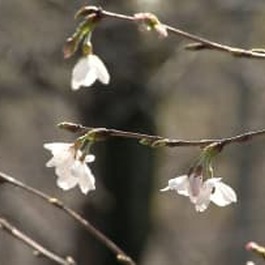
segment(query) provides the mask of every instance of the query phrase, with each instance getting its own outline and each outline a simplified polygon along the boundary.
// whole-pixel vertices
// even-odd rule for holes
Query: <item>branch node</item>
[[[130,265],[134,264],[134,263],[131,258],[126,255],[122,254],[118,254],[116,257],[118,261],[119,261],[125,264],[132,264]]]
[[[63,206],[63,203],[56,198],[55,197],[51,197],[48,199],[49,203],[50,203],[60,208],[64,207]]]
[[[196,51],[208,49],[210,49],[212,48],[207,45],[203,43],[197,42],[194,43],[190,43],[184,46],[184,49],[192,51]]]
[[[67,265],[75,265],[76,263],[74,260],[71,256],[67,256],[66,259]]]

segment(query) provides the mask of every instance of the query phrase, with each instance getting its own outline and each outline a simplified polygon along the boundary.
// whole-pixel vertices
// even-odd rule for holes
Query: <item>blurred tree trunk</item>
[[[83,211],[89,220],[94,219],[94,223],[130,255],[135,259],[139,260],[150,229],[150,202],[152,186],[153,152],[150,148],[140,145],[135,141],[124,139],[110,139],[96,146],[97,159],[95,173],[98,185],[97,195],[102,193],[103,200],[97,205],[92,207],[90,202],[83,206]],[[87,91],[81,94],[79,99],[80,113],[83,123],[89,126],[99,126],[148,133],[154,133],[154,108],[150,96],[145,87],[145,78],[141,64],[142,59],[138,51],[141,45],[138,31],[134,25],[121,23],[113,25],[106,24],[100,34],[100,40],[97,44],[97,34],[94,40],[95,50],[99,51],[102,46],[102,55],[106,60],[112,78],[110,86],[106,88],[102,87],[90,90],[91,94]],[[77,250],[82,265],[92,260],[93,264],[117,264],[114,255],[109,253],[105,247],[91,240],[80,231]],[[122,1],[115,1],[120,12],[129,13],[133,12],[131,5]],[[112,5],[111,9],[116,10]],[[112,21],[108,23],[116,23]]]
[[[239,147],[237,151],[237,158],[236,165],[238,169],[238,196],[239,202],[237,209],[237,213],[235,217],[234,228],[233,238],[231,238],[231,242],[233,242],[233,248],[238,251],[229,251],[227,257],[227,262],[234,264],[242,264],[246,262],[247,258],[247,254],[243,247],[235,244],[241,241],[244,245],[244,240],[251,237],[249,227],[249,218],[252,213],[252,208],[250,203],[253,193],[253,184],[251,179],[251,175],[253,170],[251,160],[255,158],[255,150],[250,143]],[[232,77],[236,83],[238,91],[238,98],[236,111],[238,119],[237,120],[236,133],[251,130],[251,125],[250,125],[253,113],[252,107],[253,101],[251,84],[248,80],[247,76],[244,74],[246,66],[242,60],[241,62],[237,62],[239,65],[237,70],[233,71]],[[239,25],[235,38],[237,46],[242,46],[249,47],[249,35],[251,31],[251,24],[254,16],[251,12],[247,11],[243,8],[244,4],[243,2],[241,7],[233,13],[231,21],[236,25]]]

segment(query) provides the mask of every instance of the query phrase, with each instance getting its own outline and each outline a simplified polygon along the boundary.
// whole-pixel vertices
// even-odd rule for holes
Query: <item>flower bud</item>
[[[168,36],[167,30],[165,25],[163,25],[155,15],[151,13],[137,13],[135,14],[134,15],[135,21],[141,23],[148,31],[150,30],[154,30],[158,33],[160,37],[164,37],[163,38]]]

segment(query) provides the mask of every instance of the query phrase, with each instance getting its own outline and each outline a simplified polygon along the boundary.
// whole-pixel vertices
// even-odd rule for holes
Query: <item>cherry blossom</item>
[[[57,184],[60,188],[64,190],[68,190],[75,187],[75,186],[79,185],[82,193],[87,194],[91,190],[95,190],[95,180],[93,175],[90,169],[86,163],[92,162],[95,160],[95,156],[91,154],[87,155],[83,158],[83,154],[80,150],[76,150],[74,143],[44,143],[44,148],[48,149],[52,154],[53,156],[46,164],[47,167],[55,167],[55,172],[58,177]]]
[[[235,191],[229,186],[221,181],[221,178],[210,178],[205,181],[203,181],[202,175],[198,175],[191,173],[193,174],[180,176],[169,180],[167,187],[160,191],[176,190],[178,194],[185,196],[189,196],[190,200],[195,206],[196,211],[201,212],[205,211],[208,207],[211,201],[217,205],[221,207],[226,206],[232,203],[237,201],[237,197]]]
[[[102,83],[106,85],[108,84],[110,80],[110,76],[106,67],[102,60],[96,55],[94,54],[89,54],[80,58],[79,60],[74,67],[73,71],[72,72],[72,76],[71,85],[73,90],[77,90],[81,87],[83,86],[88,87],[92,85],[97,79]]]

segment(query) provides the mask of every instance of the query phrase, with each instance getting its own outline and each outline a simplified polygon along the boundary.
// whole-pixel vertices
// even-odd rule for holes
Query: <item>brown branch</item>
[[[20,188],[38,197],[59,209],[60,209],[71,217],[76,221],[84,228],[95,238],[104,245],[111,251],[116,255],[117,260],[124,264],[132,265],[136,264],[126,253],[111,240],[105,235],[97,229],[90,223],[79,214],[64,204],[56,198],[50,196],[41,191],[30,186],[24,183],[19,181],[12,177],[0,171],[0,182],[7,183]]]
[[[197,146],[202,148],[206,146],[214,143],[219,144],[223,147],[232,144],[239,143],[243,143],[252,140],[257,137],[265,135],[265,129],[258,130],[256,131],[252,131],[237,135],[232,137],[212,139],[191,140],[173,139],[169,139],[161,136],[155,135],[151,135],[133,132],[113,129],[88,127],[78,124],[66,122],[61,122],[58,126],[69,131],[84,134],[88,134],[88,136],[97,141],[106,139],[110,137],[115,137],[133,139],[139,140],[143,144],[149,145],[153,147],[193,147]]]
[[[74,260],[70,257],[63,258],[54,253],[41,245],[34,240],[30,237],[25,234],[20,230],[5,219],[0,217],[0,228],[19,240],[23,242],[30,247],[36,252],[36,255],[39,255],[44,256],[52,261],[56,262],[57,264],[64,265],[72,265],[76,264]]]
[[[197,42],[194,44],[190,44],[186,46],[187,49],[196,51],[204,49],[209,49],[228,53],[236,57],[252,58],[261,59],[265,59],[265,49],[253,48],[255,49],[244,49],[227,45],[221,44],[193,34],[187,32],[177,28],[169,25],[163,24],[167,31],[171,33],[182,37],[189,40]],[[133,16],[126,15],[107,11],[106,10],[98,9],[102,17],[107,17],[111,18],[125,20],[134,22],[138,20]]]

